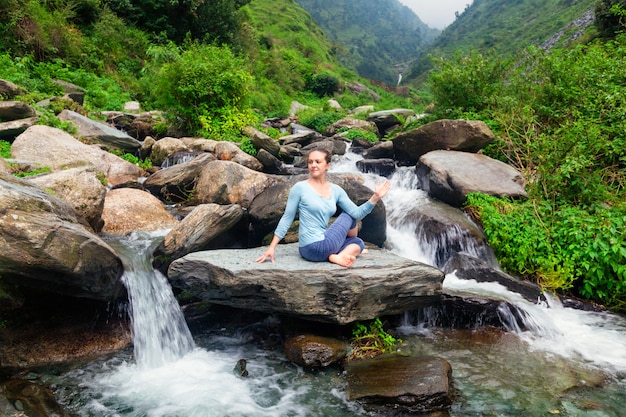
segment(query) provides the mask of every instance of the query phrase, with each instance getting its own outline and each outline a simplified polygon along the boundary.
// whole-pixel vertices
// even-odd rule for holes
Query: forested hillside
[[[484,52],[491,50],[503,55],[511,56],[531,45],[539,46],[554,37],[555,45],[564,45],[573,40],[581,37],[585,28],[592,24],[594,17],[585,16],[587,12],[593,12],[597,0],[474,0],[472,4],[449,25],[428,49],[427,53],[414,63],[407,75],[411,79],[422,79],[431,66],[428,56],[450,56],[457,51],[467,52],[471,50]]]
[[[326,36],[336,44],[338,58],[348,67],[355,70],[362,76],[395,85],[398,79],[398,74],[406,71],[413,60],[420,56],[439,34],[439,30],[430,28],[415,15],[413,11],[396,0],[296,0],[313,18],[323,29]]]

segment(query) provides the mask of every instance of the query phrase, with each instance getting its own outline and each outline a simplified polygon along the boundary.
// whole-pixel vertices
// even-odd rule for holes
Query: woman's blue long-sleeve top
[[[368,201],[358,206],[350,200],[346,192],[338,185],[331,183],[331,196],[326,199],[317,193],[305,180],[295,184],[290,191],[284,213],[275,230],[275,235],[281,239],[284,237],[295,218],[296,214],[299,210],[299,246],[304,246],[324,239],[324,235],[331,217],[335,214],[338,206],[353,218],[359,221],[372,211],[375,205]]]

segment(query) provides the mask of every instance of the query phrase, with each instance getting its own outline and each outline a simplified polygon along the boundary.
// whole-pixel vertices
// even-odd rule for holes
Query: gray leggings
[[[364,247],[364,241],[357,237],[347,237],[348,231],[356,226],[357,221],[345,213],[341,213],[337,219],[330,225],[326,231],[324,240],[312,243],[308,245],[299,248],[300,255],[307,260],[317,262],[326,261],[331,254],[336,254],[340,252],[346,247],[351,244],[357,244],[363,251]]]

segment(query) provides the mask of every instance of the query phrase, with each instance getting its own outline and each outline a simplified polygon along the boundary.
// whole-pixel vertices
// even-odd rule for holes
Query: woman
[[[364,243],[357,235],[357,222],[371,212],[377,202],[386,195],[391,183],[387,180],[376,185],[376,189],[371,198],[360,206],[356,206],[341,187],[328,181],[326,175],[331,163],[331,153],[325,149],[319,148],[310,151],[307,158],[309,174],[309,178],[294,185],[290,191],[285,211],[276,229],[275,234],[267,250],[256,262],[264,262],[268,257],[273,263],[277,245],[287,232],[299,210],[299,251],[301,256],[308,260],[318,262],[326,260],[345,267],[353,266],[357,256],[364,251]],[[329,228],[328,221],[336,211],[338,205],[343,211]]]

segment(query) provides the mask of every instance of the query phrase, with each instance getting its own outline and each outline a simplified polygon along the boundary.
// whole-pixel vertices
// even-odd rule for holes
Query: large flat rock
[[[398,314],[430,304],[441,295],[444,272],[433,267],[395,255],[383,249],[370,248],[368,253],[360,256],[353,267],[346,268],[327,262],[316,263],[307,261],[299,256],[297,243],[279,245],[276,251],[276,262],[255,263],[255,259],[262,255],[267,248],[214,250],[191,253],[173,262],[168,269],[168,276],[173,286],[184,290],[192,295],[213,303],[264,312],[285,314],[316,321],[345,324],[360,320],[367,320],[386,315]]]

